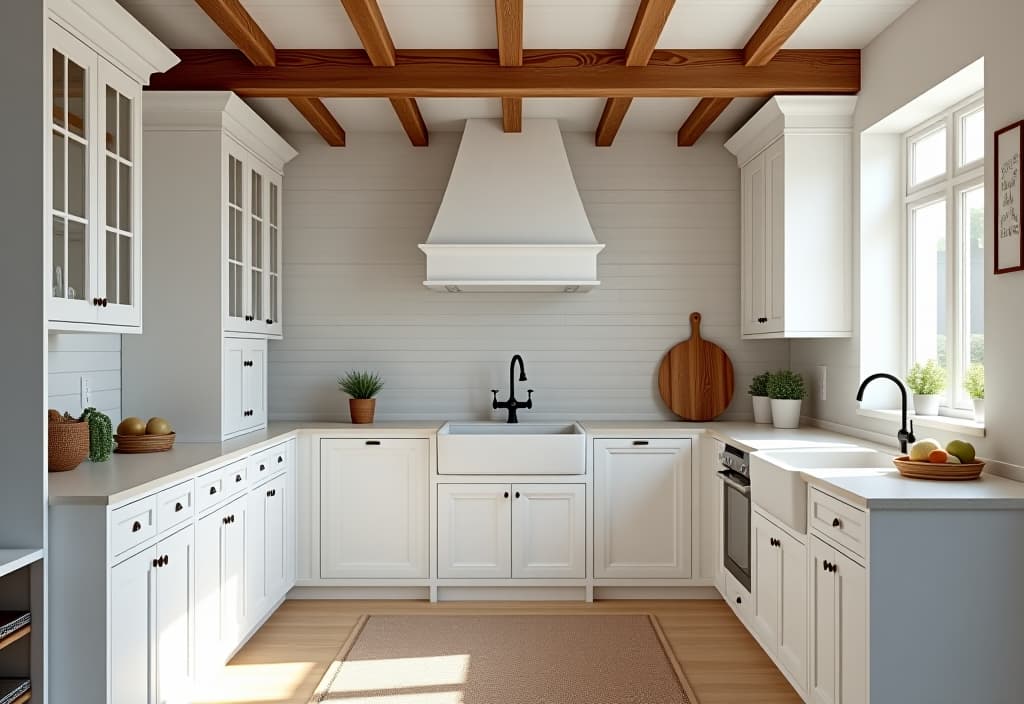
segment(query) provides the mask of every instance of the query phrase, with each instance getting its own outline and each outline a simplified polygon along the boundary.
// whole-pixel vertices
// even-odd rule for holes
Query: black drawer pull
[[[369,446],[379,446],[381,445],[381,441],[375,440],[367,440],[365,444]],[[281,461],[280,459],[279,457],[279,461]]]
[[[179,512],[183,510],[183,506],[180,502],[176,502],[174,509],[175,512]]]
[[[265,468],[265,464],[260,464],[259,469],[260,472],[265,471],[266,467]]]
[[[278,456],[277,461],[279,463],[283,463],[283,458],[282,456]]]
[[[135,521],[132,525],[131,530],[134,533],[141,531],[142,527],[142,525],[139,521]]]
[[[211,495],[215,495],[217,493],[217,489],[215,486],[211,486],[209,490],[209,494]]]
[[[645,446],[649,445],[649,441],[643,440],[634,440],[632,444],[635,446]]]
[[[837,517],[835,518],[834,518],[832,522],[832,526],[836,528],[841,528],[842,524],[841,520]]]
[[[236,474],[235,480],[237,484],[238,483],[242,481],[242,475],[240,474]]]

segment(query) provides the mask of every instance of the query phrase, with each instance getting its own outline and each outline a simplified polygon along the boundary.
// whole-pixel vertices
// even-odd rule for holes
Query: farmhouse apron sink
[[[437,438],[438,462],[438,473],[444,475],[581,475],[585,473],[585,436],[583,428],[576,423],[520,423],[516,424],[482,422],[478,423],[447,423],[439,430]]]

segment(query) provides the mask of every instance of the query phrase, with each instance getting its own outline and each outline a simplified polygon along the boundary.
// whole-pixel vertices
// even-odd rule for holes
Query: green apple
[[[970,443],[960,440],[954,440],[947,445],[946,450],[949,454],[958,458],[961,463],[973,463],[976,458],[976,450]]]

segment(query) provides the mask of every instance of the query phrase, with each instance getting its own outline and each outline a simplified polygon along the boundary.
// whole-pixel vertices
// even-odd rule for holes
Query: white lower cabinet
[[[809,698],[813,704],[868,704],[867,591],[866,568],[812,535],[810,539],[810,578],[811,652]]]
[[[287,526],[291,516],[290,504],[291,498],[286,474],[282,474],[253,489],[249,494],[246,515],[246,609],[248,616],[247,624],[251,627],[257,625],[262,618],[286,592],[289,584],[289,567],[286,559],[288,534]]]
[[[197,524],[196,577],[196,634],[197,666],[203,672],[221,666],[243,637],[245,628],[245,565],[246,559],[245,540],[247,497],[242,496],[199,520]]]
[[[442,579],[581,579],[585,577],[585,521],[586,487],[582,484],[438,484],[438,577]]]
[[[806,689],[808,666],[807,547],[759,513],[753,512],[752,517],[752,557],[753,603],[751,623],[762,643],[800,689]]]
[[[320,494],[320,574],[322,578],[427,578],[429,571],[429,515],[429,439],[323,439],[321,443]]]
[[[594,440],[594,576],[598,578],[664,578],[685,579],[691,576],[691,506],[692,443],[690,439]]]
[[[189,526],[111,568],[110,575],[110,698],[111,704],[185,704],[191,701],[192,670],[191,627],[194,608],[192,581],[194,566],[193,528]]]

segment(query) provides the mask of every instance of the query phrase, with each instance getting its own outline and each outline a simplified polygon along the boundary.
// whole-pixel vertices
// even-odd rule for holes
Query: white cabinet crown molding
[[[143,107],[145,131],[224,131],[241,143],[279,173],[283,172],[284,165],[299,153],[237,95],[229,91],[146,91]]]
[[[80,38],[94,45],[93,48],[119,64],[120,68],[144,85],[148,84],[151,74],[166,72],[181,60],[115,0],[48,0],[48,7],[52,18]]]
[[[852,133],[853,119],[857,96],[825,96],[777,96],[771,99],[725,143],[725,147],[736,156],[740,165],[745,164],[779,137],[786,134],[825,134]]]

